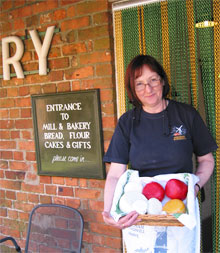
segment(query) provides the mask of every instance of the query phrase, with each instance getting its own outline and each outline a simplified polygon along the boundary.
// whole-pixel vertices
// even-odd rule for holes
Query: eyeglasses
[[[141,91],[145,90],[147,84],[148,85],[152,88],[156,88],[155,87],[159,86],[161,79],[160,77],[153,77],[151,78],[146,82],[148,83],[139,82],[135,83],[135,90],[137,91]]]

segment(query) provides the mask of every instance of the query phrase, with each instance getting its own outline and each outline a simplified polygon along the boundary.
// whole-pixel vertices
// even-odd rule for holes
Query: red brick
[[[61,57],[61,51],[59,47],[52,47],[49,52],[48,57],[48,59],[54,58]]]
[[[28,194],[28,202],[33,203],[38,203],[39,201],[39,195],[35,194]]]
[[[56,20],[61,20],[65,18],[66,18],[66,10],[64,9],[61,9],[54,11],[53,15],[53,19]]]
[[[19,149],[22,150],[31,151],[35,151],[35,145],[34,141],[22,141],[18,142]]]
[[[71,88],[71,90],[74,90],[72,91],[76,90],[80,90],[80,88],[81,86],[79,81],[72,81]]]
[[[29,39],[24,40],[24,43],[26,51],[34,50],[35,49],[33,43],[32,39],[31,38]]]
[[[68,82],[62,82],[64,83],[59,83],[57,86],[57,91],[59,92],[63,92],[70,91],[70,83]]]
[[[23,152],[19,151],[14,151],[14,160],[18,160],[22,161],[24,158],[23,156]]]
[[[0,207],[0,216],[5,217],[7,217],[7,208],[3,207]]]
[[[39,85],[32,85],[34,86],[30,86],[30,93],[31,95],[36,94],[41,94],[41,86]]]
[[[17,214],[19,215],[19,219],[23,221],[28,221],[29,219],[29,211],[28,213],[20,212]],[[20,245],[21,247],[21,244]]]
[[[112,238],[111,236],[111,238],[107,236],[106,238],[105,236],[105,242],[104,244],[106,247],[115,248],[110,250],[112,250],[112,252],[121,252],[122,248],[121,250],[122,246],[122,239],[120,238]]]
[[[80,1],[82,0],[60,0],[60,4],[63,5],[67,5],[75,3]]]
[[[32,114],[31,109],[32,108],[23,108],[19,111],[21,111],[21,118],[30,118]]]
[[[10,97],[14,97],[18,96],[18,88],[12,87],[14,88],[7,88],[7,96]]]
[[[19,19],[14,20],[13,24],[14,26],[14,30],[15,30],[25,29],[25,23],[24,22],[21,18]]]
[[[57,8],[58,6],[58,1],[56,0],[52,0],[54,1],[46,1],[35,4],[32,8],[33,8],[35,14],[38,13],[51,10]]]
[[[14,128],[14,121],[12,120],[0,120],[0,129],[10,129]]]
[[[33,128],[33,123],[31,119],[19,119],[15,121],[15,127],[18,129],[20,129]]]
[[[23,139],[29,140],[32,139],[32,133],[31,132],[27,130],[28,131],[25,130],[23,131],[21,131],[21,135]]]
[[[0,101],[0,108],[7,108],[14,107],[15,106],[15,102],[14,98],[1,98]]]
[[[10,139],[10,131],[0,131],[0,138],[1,140],[6,139]]]
[[[105,180],[100,180],[90,179],[89,182],[89,186],[92,188],[100,188],[104,189],[105,185]]]
[[[102,117],[102,124],[103,128],[114,128],[116,125],[116,121],[117,121],[116,117]]]
[[[31,52],[29,52],[25,51],[23,56],[21,60],[21,62],[25,62],[30,61],[32,60],[32,56]]]
[[[38,180],[38,175],[36,175],[36,173],[27,172],[26,174],[26,178],[27,182],[37,182]]]
[[[76,11],[77,15],[84,15],[90,13],[99,12],[105,10],[109,9],[108,8],[108,1],[99,1],[97,4],[97,1],[85,1],[87,2],[80,3],[76,5]]]
[[[69,186],[77,186],[78,184],[78,179],[74,178],[66,178],[65,181],[66,181],[66,185]]]
[[[6,197],[7,199],[11,199],[15,200],[16,199],[16,195],[15,191],[6,191]]]
[[[111,17],[108,12],[101,12],[103,13],[98,13],[93,15],[93,23],[96,25],[100,25],[106,23],[107,23],[111,20],[109,20]]]
[[[115,104],[112,102],[107,102],[102,104],[101,105],[101,110],[103,114],[103,116],[106,115],[104,116],[109,115],[115,115],[116,113],[115,108]]]
[[[90,226],[91,232],[104,235],[113,236],[119,237],[121,234],[121,230],[117,228],[104,224],[92,223],[91,221]]]
[[[14,210],[10,210],[9,208],[8,213],[8,217],[15,220],[18,218],[18,212]]]
[[[104,50],[108,49],[109,51],[110,47],[110,39],[107,37],[103,38],[102,38],[94,40],[94,49],[95,51],[100,50]]]
[[[26,63],[24,63],[23,66],[23,70],[26,71],[33,71],[36,70],[34,71],[38,70],[38,63],[36,62],[30,62],[32,63],[28,62]]]
[[[110,64],[100,64],[96,66],[96,75],[99,76],[103,76],[101,77],[106,76],[112,76],[112,65]]]
[[[29,90],[29,86],[23,86],[25,87],[20,87],[19,90],[19,95],[21,96],[25,96],[30,94]]]
[[[99,201],[91,200],[90,199],[89,204],[91,210],[99,211],[103,211],[104,206],[104,202],[103,201]]]
[[[75,199],[69,198],[71,199],[67,198],[65,200],[65,204],[68,206],[75,208],[79,209],[77,208],[79,208],[81,203],[80,199]]]
[[[9,110],[5,109],[1,109],[3,110],[0,109],[0,116],[1,119],[6,118],[10,117],[9,116]]]
[[[68,196],[73,197],[73,191],[72,187],[67,187],[59,186],[58,189],[58,195],[61,196]]]
[[[61,33],[57,33],[53,35],[53,38],[51,44],[53,47],[51,48],[49,54],[54,47],[55,49],[55,46],[63,44],[62,34]],[[59,49],[61,48],[56,48],[60,51]]]
[[[0,199],[4,199],[5,197],[5,190],[0,190]]]
[[[29,185],[31,184],[22,183],[21,190],[22,188],[22,191],[32,192],[35,193],[44,193],[44,186],[43,184],[37,185]]]
[[[65,205],[65,198],[59,197],[53,197],[53,202],[56,204],[60,204]]]
[[[21,171],[5,171],[6,180],[7,179],[13,179],[20,180],[24,180],[25,174],[25,172]]]
[[[84,42],[80,42],[82,43],[78,43],[65,45],[62,47],[62,51],[64,55],[73,55],[81,53],[85,53],[87,51],[86,46]]]
[[[75,6],[70,6],[67,10],[67,17],[72,17],[76,16],[75,10]]]
[[[46,185],[45,187],[46,191],[46,194],[56,195],[57,191],[57,186],[51,185]]]
[[[52,179],[52,183],[55,184],[64,185],[65,181],[64,182],[64,177],[53,177]]]
[[[88,189],[76,188],[75,191],[75,197],[79,198],[92,199],[98,199],[100,197],[101,193],[99,190]]]
[[[16,190],[21,190],[21,182],[17,181],[5,180],[0,180],[1,189],[5,189]]]
[[[43,24],[47,23],[51,23],[53,20],[53,13],[44,13],[46,14],[41,14],[40,17],[40,23],[45,23]]]
[[[40,183],[43,184],[51,184],[52,179],[51,176],[40,176]]]
[[[16,170],[27,171],[29,169],[29,165],[28,164],[24,162],[10,161],[9,163],[11,170]]]
[[[11,229],[8,227],[3,227],[1,232],[3,233],[1,234],[10,235],[11,237],[18,238],[20,237],[20,231],[19,230]]]
[[[19,192],[17,194],[17,201],[23,202],[27,202],[27,201],[28,197],[27,199],[28,194],[27,193]]]
[[[96,39],[100,37],[109,36],[109,29],[108,25],[102,25],[104,26],[99,26],[83,29],[78,31],[79,39],[81,41],[83,41],[91,39]]]
[[[14,1],[14,7],[16,7],[20,6],[25,5],[25,0],[20,0],[18,1]]]
[[[56,81],[63,81],[64,77],[64,72],[60,70],[61,71],[52,71],[49,73],[49,77],[48,78],[51,82]]]
[[[92,66],[88,66],[81,68],[77,68],[75,69],[73,68],[66,71],[65,70],[65,75],[67,80],[72,79],[80,79],[92,76],[94,75],[94,71]]]
[[[111,101],[111,102],[114,101],[115,95],[114,91],[112,90],[114,89],[104,89],[100,91],[100,95],[101,99],[102,102]]]
[[[2,80],[2,86],[14,86],[23,85],[24,83],[24,79],[19,79],[15,77],[13,77],[9,80]]]
[[[24,80],[25,84],[33,84],[44,83],[48,82],[49,78],[49,75],[44,75],[35,74],[31,75],[27,75]]]
[[[21,202],[23,203],[19,202],[15,202],[14,205],[15,209],[21,210],[25,212],[31,212],[34,206],[34,204],[27,203]]]
[[[2,10],[7,11],[5,10],[9,9],[13,7],[13,2],[11,1],[3,1],[1,2],[2,6]]]
[[[13,158],[13,154],[12,151],[1,151],[1,155],[0,158],[5,159],[12,159]]]
[[[26,152],[26,160],[29,161],[35,161],[36,159],[35,152]]]
[[[104,140],[111,140],[112,137],[114,132],[113,130],[107,130],[105,131],[104,132]]]
[[[109,62],[111,59],[111,54],[109,52],[105,52],[104,50],[104,52],[100,51],[101,52],[97,51],[99,52],[96,52],[88,54],[80,55],[80,64],[85,65],[93,63],[105,62]]]
[[[3,169],[7,169],[8,167],[8,161],[1,161],[0,159],[0,168]]]
[[[51,60],[49,60],[49,68],[52,69],[56,69],[67,68],[69,65],[69,58],[65,57],[61,57],[63,58],[58,58]]]
[[[6,22],[1,22],[1,31],[4,33],[9,33],[7,32],[12,30],[12,23],[8,22],[4,21]]]
[[[28,98],[16,98],[15,101],[16,107],[31,107],[31,101],[30,97],[26,97]]]
[[[45,204],[51,203],[52,202],[52,198],[53,197],[49,196],[40,195],[40,203]]]
[[[13,17],[13,19],[25,17],[32,15],[32,9],[33,7],[29,5],[30,6],[23,6],[25,7],[15,9],[11,11],[11,13]]]
[[[89,233],[87,233],[86,230],[83,234],[83,241],[87,243],[93,244],[104,245],[105,240],[104,238],[106,237],[102,236]]]
[[[1,203],[3,207],[4,206],[10,208],[12,208],[12,200],[8,199],[4,199]]]
[[[87,180],[88,179],[83,178],[79,178],[78,183],[79,187],[83,187],[81,188],[85,187],[83,188],[88,187]]]
[[[7,97],[7,89],[5,88],[1,88],[0,93],[0,98]]]
[[[57,88],[56,89],[56,84],[47,84],[42,87],[43,93],[55,93]]]
[[[10,109],[9,114],[10,112],[10,118],[19,118],[20,116],[20,110],[18,109]]]
[[[72,43],[76,41],[77,39],[77,31],[73,30],[71,30],[67,32],[66,36],[66,40],[68,43]]]
[[[70,20],[63,21],[61,24],[61,31],[71,30],[89,26],[90,21],[88,16],[83,16],[85,17],[81,17]]]
[[[16,139],[20,138],[20,131],[11,131],[11,139]]]
[[[5,178],[4,171],[2,170],[0,170],[0,178],[3,178],[1,179]],[[0,161],[0,165],[1,167],[1,163]]]
[[[15,149],[16,147],[16,142],[14,141],[0,141],[0,149],[4,149],[2,150],[6,149],[4,150],[11,149]]]

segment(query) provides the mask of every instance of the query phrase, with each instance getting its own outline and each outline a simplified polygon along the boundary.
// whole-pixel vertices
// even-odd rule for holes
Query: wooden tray
[[[141,225],[156,226],[184,226],[179,220],[172,215],[140,215],[137,217],[141,219],[141,221],[137,223],[137,225]]]

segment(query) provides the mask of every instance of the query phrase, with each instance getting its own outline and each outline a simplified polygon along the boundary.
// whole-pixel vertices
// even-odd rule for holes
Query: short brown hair
[[[127,93],[131,103],[135,106],[141,106],[141,103],[136,94],[134,82],[138,75],[141,75],[141,70],[143,65],[147,65],[151,70],[155,72],[160,76],[162,81],[164,82],[163,91],[163,98],[165,98],[169,92],[170,87],[166,73],[163,68],[157,60],[153,57],[149,55],[138,55],[130,62],[127,68],[125,78],[125,86],[127,90]]]

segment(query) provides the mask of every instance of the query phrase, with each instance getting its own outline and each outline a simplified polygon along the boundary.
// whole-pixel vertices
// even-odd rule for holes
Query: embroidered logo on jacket
[[[172,133],[173,139],[174,141],[181,140],[185,140],[186,138],[186,132],[187,132],[186,128],[182,125],[178,126],[180,127],[174,126],[173,126],[171,130],[171,135]]]

